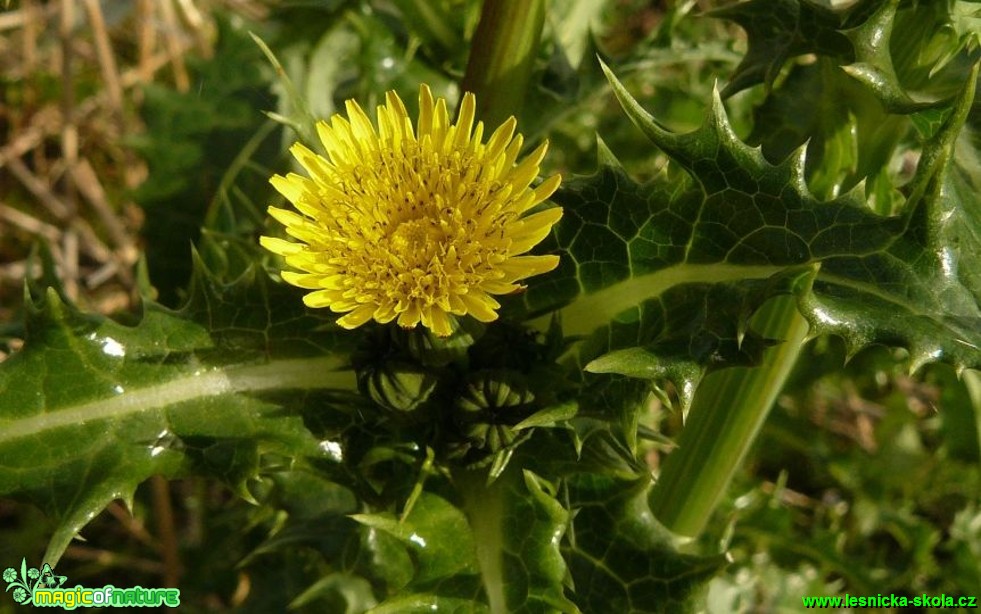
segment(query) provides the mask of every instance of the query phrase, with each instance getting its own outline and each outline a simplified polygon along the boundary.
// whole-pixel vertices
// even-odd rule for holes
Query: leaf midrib
[[[560,310],[564,334],[568,337],[588,335],[600,327],[607,324],[621,313],[646,301],[657,297],[677,285],[692,283],[721,283],[752,279],[764,279],[786,270],[787,266],[769,265],[756,265],[752,266],[717,263],[708,265],[680,264],[618,282],[593,293],[581,296],[573,302]],[[547,328],[552,315],[550,314],[535,321],[534,326]]]
[[[348,360],[339,356],[324,356],[314,358],[275,360],[259,365],[236,366],[186,373],[160,384],[127,390],[115,396],[58,408],[14,421],[4,422],[0,431],[0,445],[22,438],[39,436],[46,431],[96,420],[116,420],[195,399],[236,393],[294,389],[303,390],[353,390],[357,387],[354,371],[342,370]]]

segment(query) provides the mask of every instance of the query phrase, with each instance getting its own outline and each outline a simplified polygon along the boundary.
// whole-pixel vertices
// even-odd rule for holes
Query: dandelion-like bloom
[[[6,568],[2,573],[2,577],[3,581],[8,582],[14,582],[17,578],[17,573],[15,569],[11,568]]]
[[[327,158],[296,142],[290,151],[309,175],[273,176],[272,184],[298,211],[269,207],[269,214],[283,224],[294,241],[264,236],[259,240],[266,249],[281,256],[294,271],[283,271],[282,278],[290,284],[312,291],[303,296],[306,305],[345,314],[337,323],[350,330],[372,319],[411,328],[420,323],[442,337],[453,333],[452,316],[470,315],[482,322],[495,321],[500,304],[492,297],[520,290],[520,280],[555,269],[559,260],[555,255],[524,255],[548,234],[563,212],[556,206],[526,215],[528,211],[551,196],[561,182],[558,174],[531,188],[547,148],[547,142],[518,162],[523,139],[512,116],[483,143],[483,122],[474,125],[476,97],[465,94],[456,123],[451,124],[444,98],[435,101],[427,85],[420,90],[420,115],[414,129],[402,100],[392,91],[377,111],[377,130],[355,100],[346,101],[347,119],[339,114],[316,127]]]

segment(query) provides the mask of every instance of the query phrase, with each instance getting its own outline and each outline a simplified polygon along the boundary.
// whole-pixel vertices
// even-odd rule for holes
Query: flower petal
[[[357,328],[371,319],[376,307],[372,305],[362,305],[337,320],[337,324],[344,328],[351,329]]]
[[[517,229],[510,235],[512,242],[508,249],[508,253],[514,255],[525,253],[544,239],[549,233],[554,225],[562,216],[563,210],[556,206],[523,218],[514,225]]]
[[[475,98],[472,93],[468,92],[464,96],[461,105],[456,125],[455,141],[453,144],[456,149],[465,149],[469,143],[476,109]]]
[[[468,315],[471,315],[479,321],[484,322],[490,322],[496,320],[498,316],[496,311],[501,305],[485,293],[477,289],[459,297],[466,307]]]
[[[280,238],[264,236],[261,236],[259,240],[261,246],[277,255],[284,256],[288,254],[295,254],[303,251],[303,245],[298,243],[288,241]]]
[[[534,178],[538,175],[539,165],[547,150],[548,146],[548,141],[542,143],[517,166],[511,172],[508,178],[513,185],[523,187],[529,185]]]
[[[506,278],[516,281],[529,277],[549,272],[557,267],[559,263],[559,257],[555,255],[543,255],[541,256],[520,256],[511,258],[499,267],[507,274]]]

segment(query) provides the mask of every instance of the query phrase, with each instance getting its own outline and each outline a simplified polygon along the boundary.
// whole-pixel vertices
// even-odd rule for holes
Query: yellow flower
[[[474,124],[475,96],[465,94],[456,123],[451,125],[444,98],[435,101],[427,85],[420,89],[420,114],[415,129],[398,94],[388,91],[385,104],[377,108],[377,130],[355,100],[346,101],[347,119],[339,114],[316,127],[327,158],[296,142],[290,151],[309,175],[273,176],[271,183],[297,210],[269,207],[269,212],[295,241],[264,236],[259,240],[266,249],[281,256],[294,271],[283,271],[282,278],[288,283],[311,291],[304,296],[305,305],[345,314],[337,323],[350,330],[372,319],[412,328],[420,323],[442,337],[453,333],[452,316],[470,315],[482,322],[495,321],[500,304],[492,297],[521,289],[520,280],[555,269],[559,262],[556,255],[524,255],[550,232],[563,213],[556,206],[525,216],[530,209],[549,198],[561,182],[558,174],[531,188],[547,148],[545,142],[519,163],[518,157],[523,141],[512,116],[483,143],[484,123]]]

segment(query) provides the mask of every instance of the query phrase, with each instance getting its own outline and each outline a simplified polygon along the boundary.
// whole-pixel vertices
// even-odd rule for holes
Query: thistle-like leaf
[[[112,499],[131,500],[136,487],[150,475],[203,475],[221,478],[249,499],[248,481],[258,474],[261,455],[270,452],[331,462],[331,455],[304,424],[303,413],[332,405],[331,392],[352,390],[355,385],[340,338],[303,310],[300,303],[251,269],[231,284],[215,279],[198,260],[190,299],[182,311],[172,311],[146,299],[138,323],[132,326],[81,312],[52,285],[28,293],[25,347],[0,365],[0,495],[32,502],[60,522],[44,560],[54,565],[74,535]],[[41,283],[56,284],[50,277]]]
[[[652,480],[644,476],[632,482],[625,482],[598,476],[588,476],[572,481],[570,498],[576,512],[570,530],[570,544],[566,550],[573,582],[577,588],[589,587],[582,591],[583,599],[579,604],[584,612],[607,611],[649,613],[688,612],[697,610],[700,596],[706,582],[726,564],[724,555],[700,556],[679,553],[674,536],[655,519],[647,502]]]
[[[734,135],[717,94],[703,126],[690,134],[674,134],[663,127],[609,74],[615,92],[631,120],[692,179],[688,182],[637,184],[616,167],[606,166],[592,176],[574,180],[555,197],[566,211],[552,238],[563,262],[554,274],[534,282],[523,300],[531,313],[559,310],[565,334],[583,338],[567,356],[573,364],[589,370],[674,379],[680,389],[691,388],[706,369],[750,362],[771,340],[758,338],[747,324],[761,304],[776,294],[794,293],[814,335],[832,332],[843,337],[852,353],[874,342],[907,348],[914,368],[928,361],[941,360],[960,368],[981,366],[981,290],[975,273],[979,222],[966,189],[964,173],[951,174],[954,147],[974,95],[975,69],[944,125],[926,144],[903,209],[896,215],[877,215],[867,206],[861,184],[843,195],[827,200],[816,198],[806,185],[804,149],[775,164]],[[643,367],[637,359],[645,354],[651,359]]]

